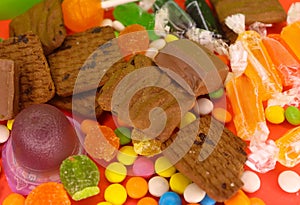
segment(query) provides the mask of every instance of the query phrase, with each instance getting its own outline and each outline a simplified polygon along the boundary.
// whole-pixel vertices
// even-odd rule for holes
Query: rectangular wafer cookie
[[[67,36],[64,42],[60,48],[50,55],[48,57],[49,64],[56,89],[56,94],[60,96],[65,97],[78,93],[87,91],[93,89],[97,89],[101,81],[101,75],[106,72],[111,65],[119,60],[121,57],[117,43],[108,41],[115,37],[113,28],[106,26],[108,27],[98,27],[92,28],[86,31]],[[75,90],[75,84],[76,82],[76,88]]]
[[[241,139],[236,136],[219,122],[214,119],[210,116],[206,115],[183,128],[176,134],[174,135],[162,145],[163,153],[178,170],[189,178],[200,187],[212,198],[217,201],[221,202],[226,200],[233,196],[243,185],[243,183],[240,178],[247,156],[244,150],[246,145]]]
[[[32,33],[28,33],[17,37],[13,37],[6,40],[0,43],[0,58],[5,58],[12,59],[14,62],[16,67],[19,71],[19,108],[22,109],[30,105],[35,104],[44,103],[48,101],[53,97],[55,93],[55,89],[48,64],[43,52],[42,46],[38,36]]]

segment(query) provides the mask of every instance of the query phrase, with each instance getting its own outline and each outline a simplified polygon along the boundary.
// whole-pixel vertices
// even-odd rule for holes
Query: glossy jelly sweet
[[[21,111],[16,117],[12,128],[11,135],[2,152],[3,161],[3,165],[9,185],[14,192],[24,194],[28,194],[30,190],[41,183],[50,181],[59,182],[59,166],[64,159],[71,155],[84,152],[83,151],[74,128],[71,122],[60,110],[53,106],[45,104],[41,104],[39,105],[33,105]]]

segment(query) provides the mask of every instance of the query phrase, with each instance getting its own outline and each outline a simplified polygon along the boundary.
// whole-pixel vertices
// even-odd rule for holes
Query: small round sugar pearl
[[[169,182],[164,177],[158,176],[153,176],[148,182],[148,189],[150,194],[156,197],[160,197],[161,196],[168,191],[169,191]]]
[[[261,183],[260,179],[257,174],[251,171],[247,170],[242,175],[241,180],[243,181],[244,185],[242,188],[245,192],[252,193],[257,192],[255,191],[259,190]]]
[[[199,187],[197,184],[193,183],[190,183],[185,189],[183,195],[186,202],[191,203],[198,203],[202,200],[203,200],[206,194],[206,192],[200,188]]]
[[[281,172],[278,178],[278,183],[282,190],[289,193],[295,193],[299,191],[300,189],[300,177],[297,173],[293,171],[288,170],[286,171]]]
[[[115,30],[120,32],[121,31],[125,29],[125,27],[120,21],[116,20],[115,19],[112,23],[112,26]]]
[[[100,26],[104,26],[102,27],[107,26],[108,26],[112,27],[113,23],[111,19],[107,18],[106,19],[102,19],[104,20],[102,21]]]
[[[156,48],[158,50],[162,49],[166,44],[166,41],[163,39],[159,39],[152,41],[149,45],[150,48]]]
[[[9,135],[10,133],[8,128],[4,125],[0,125],[0,143],[3,143],[7,141],[9,137]]]
[[[196,113],[202,115],[206,115],[212,112],[213,108],[214,108],[214,106],[211,100],[210,100],[206,98],[199,98],[196,103],[194,107],[195,114]]]

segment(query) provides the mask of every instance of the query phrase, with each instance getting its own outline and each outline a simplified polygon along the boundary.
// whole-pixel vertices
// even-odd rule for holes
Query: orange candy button
[[[259,198],[253,197],[254,198],[250,198],[251,205],[266,205],[264,201],[263,200]]]
[[[25,197],[19,194],[16,193],[12,193],[8,195],[4,200],[2,204],[3,205],[24,205],[25,203]]]
[[[224,202],[225,205],[251,205],[250,199],[248,197],[242,190],[239,190],[233,197],[229,199]]]
[[[137,205],[158,205],[158,203],[154,198],[150,197],[143,197],[145,198],[141,198],[138,202]]]
[[[127,181],[126,186],[126,188],[128,196],[132,197],[130,198],[138,199],[143,197],[147,194],[148,190],[148,185],[146,180],[142,177],[132,177]]]

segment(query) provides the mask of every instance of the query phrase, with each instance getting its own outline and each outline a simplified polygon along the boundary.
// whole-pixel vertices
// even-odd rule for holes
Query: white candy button
[[[296,172],[288,170],[289,171],[284,171],[279,175],[278,179],[278,183],[282,190],[289,193],[295,193],[299,191],[300,189],[300,177]]]
[[[169,185],[168,181],[164,178],[160,176],[157,176],[153,177],[149,180],[148,185],[149,193],[154,196],[156,197],[160,197],[161,196],[169,190]]]
[[[150,48],[156,48],[158,50],[162,49],[166,44],[166,41],[163,39],[159,39],[152,41],[149,45]]]
[[[8,128],[4,125],[0,125],[0,143],[3,143],[7,141],[9,137],[10,132],[9,132]]]
[[[185,188],[183,195],[186,202],[191,203],[198,203],[205,197],[206,193],[205,191],[198,187],[200,186],[196,185],[198,184],[192,183]]]
[[[202,115],[206,115],[212,112],[214,106],[212,102],[209,99],[205,98],[200,98],[199,100],[198,98],[196,105],[195,103],[194,111],[198,114]]]
[[[260,187],[261,183],[260,179],[256,173],[247,170],[247,171],[244,172],[241,178],[242,182],[243,180],[244,186],[242,188],[245,192],[252,193],[256,192]]]
[[[102,27],[107,26],[108,26],[112,27],[112,23],[113,24],[111,19],[106,18],[105,20],[104,18],[101,24],[101,26],[104,26]]]
[[[119,21],[115,20],[112,22],[112,26],[115,30],[120,32],[121,31],[125,29],[125,26]]]

